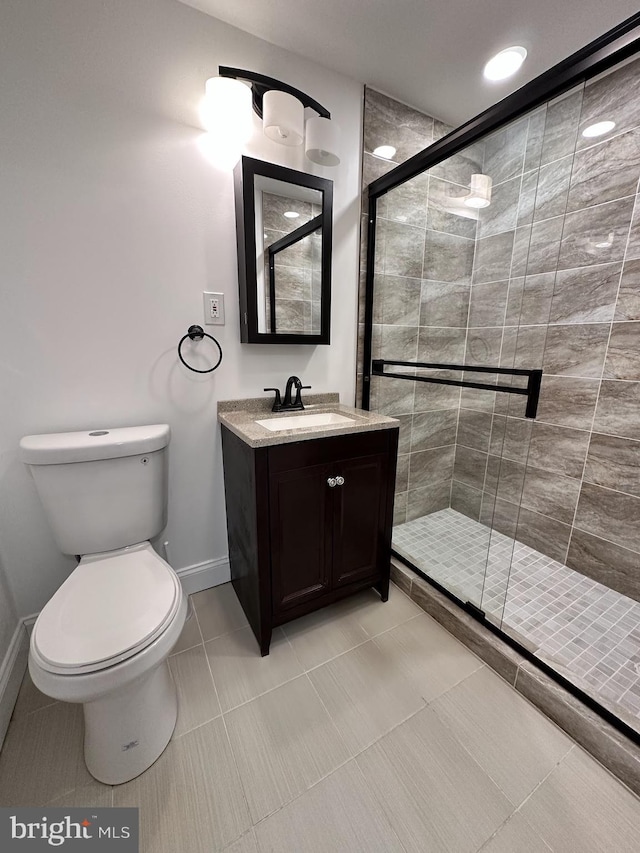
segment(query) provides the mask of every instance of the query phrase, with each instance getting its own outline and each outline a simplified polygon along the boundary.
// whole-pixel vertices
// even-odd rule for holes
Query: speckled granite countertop
[[[399,423],[396,419],[340,404],[337,392],[328,394],[311,394],[303,396],[304,411],[272,413],[273,396],[239,400],[219,401],[217,406],[218,420],[251,447],[261,447],[314,439],[398,427]],[[312,414],[324,412],[335,412],[351,419],[353,423],[332,424],[287,430],[271,431],[256,423],[256,419],[279,418],[295,415]]]

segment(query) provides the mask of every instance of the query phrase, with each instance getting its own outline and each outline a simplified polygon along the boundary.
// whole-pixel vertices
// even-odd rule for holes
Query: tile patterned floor
[[[386,605],[371,590],[277,630],[269,657],[261,658],[230,584],[192,596],[195,610],[169,662],[180,696],[180,715],[174,738],[158,761],[135,781],[112,788],[92,781],[82,762],[82,715],[79,707],[49,701],[26,678],[0,758],[0,805],[56,804],[61,806],[124,805],[140,807],[143,853],[343,853],[348,850],[363,853],[519,853],[637,851],[640,801],[505,682],[394,586]]]
[[[493,621],[520,637],[543,659],[559,667],[560,671],[640,730],[640,603],[602,585],[538,552],[451,509],[445,509],[394,528],[393,541],[396,550],[464,600],[469,600],[481,607]]]

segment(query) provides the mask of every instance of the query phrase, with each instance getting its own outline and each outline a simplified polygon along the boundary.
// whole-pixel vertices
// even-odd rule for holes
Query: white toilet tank
[[[112,550],[149,540],[165,527],[167,512],[167,448],[170,438],[170,427],[164,424],[113,429],[25,436],[20,443],[22,461],[29,465],[59,548],[64,554],[83,555]]]

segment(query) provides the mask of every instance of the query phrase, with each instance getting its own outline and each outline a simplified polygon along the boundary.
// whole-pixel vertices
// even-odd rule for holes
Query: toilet
[[[29,466],[60,551],[80,558],[76,568],[39,613],[30,640],[29,669],[34,683],[43,693],[58,700],[83,704],[85,725],[84,756],[89,773],[105,784],[121,784],[141,774],[159,757],[170,740],[177,718],[177,693],[166,661],[184,626],[188,602],[175,571],[153,550],[149,540],[160,533],[166,524],[167,498],[167,450],[170,438],[170,426],[163,424],[104,430],[26,436],[20,442],[21,458]]]

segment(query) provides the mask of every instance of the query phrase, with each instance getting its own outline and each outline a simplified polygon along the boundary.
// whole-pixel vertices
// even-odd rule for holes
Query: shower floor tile
[[[520,640],[587,692],[594,694],[607,706],[615,705],[627,721],[640,729],[640,603],[604,586],[527,546],[449,508],[394,527],[393,546],[396,551],[460,598],[481,607],[489,619]]]

